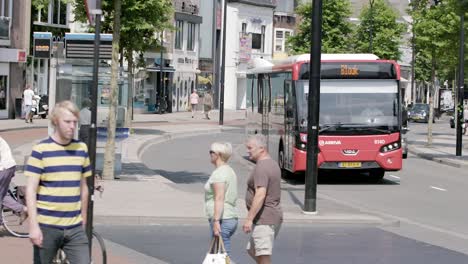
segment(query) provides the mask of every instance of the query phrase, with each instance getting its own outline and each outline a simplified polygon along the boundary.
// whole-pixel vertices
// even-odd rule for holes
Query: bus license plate
[[[361,162],[340,162],[339,165],[339,167],[344,168],[360,168],[362,166]]]

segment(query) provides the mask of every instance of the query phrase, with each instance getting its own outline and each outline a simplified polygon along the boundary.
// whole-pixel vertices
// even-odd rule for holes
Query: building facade
[[[30,33],[30,26],[31,2],[30,0],[19,1],[9,0],[0,1],[0,119],[13,118],[18,117],[21,113],[21,102],[22,92],[25,86],[26,80],[26,74],[27,56],[29,47]]]
[[[286,0],[278,0],[276,8],[274,12],[274,19],[273,24],[274,28],[273,37],[274,37],[273,44],[273,59],[279,59],[284,58],[288,56],[288,50],[286,41],[288,37],[293,36],[295,31],[296,25],[296,20],[295,9],[298,5],[298,1]]]
[[[226,39],[225,85],[224,102],[225,109],[245,109],[246,101],[246,75],[248,68],[249,62],[256,58],[262,58],[266,60],[272,60],[273,51],[272,47],[273,39],[273,13],[276,6],[276,1],[272,0],[229,0],[227,7],[227,19],[226,26],[227,30]]]
[[[196,86],[197,74],[201,72],[198,68],[199,62],[199,43],[200,25],[203,20],[200,14],[200,0],[173,0],[173,7],[175,11],[173,20],[174,32],[167,31],[163,32],[162,41],[163,50],[158,50],[151,52],[147,52],[144,54],[147,64],[147,75],[142,88],[145,93],[145,104],[149,106],[145,111],[153,111],[158,110],[150,107],[155,102],[156,108],[160,106],[162,101],[166,102],[167,106],[167,111],[173,112],[182,111],[186,111],[188,107],[188,98],[191,92]]]

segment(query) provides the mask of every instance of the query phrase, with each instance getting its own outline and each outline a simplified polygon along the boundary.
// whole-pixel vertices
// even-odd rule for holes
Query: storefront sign
[[[65,40],[66,58],[89,59],[94,58],[94,38],[95,34],[87,33],[66,33]],[[112,57],[112,34],[100,34],[99,59],[106,59],[110,60]]]
[[[26,62],[26,50],[19,49],[1,48],[0,49],[0,62],[14,62],[12,63],[21,62]]]
[[[34,39],[33,54],[34,57],[37,58],[42,58],[49,59],[51,54],[51,39]]]

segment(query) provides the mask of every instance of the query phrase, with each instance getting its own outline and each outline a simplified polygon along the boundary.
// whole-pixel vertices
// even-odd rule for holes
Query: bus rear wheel
[[[284,149],[282,145],[281,144],[278,153],[278,164],[281,170],[281,177],[285,179],[289,177],[290,175],[289,171],[285,169],[284,162]]]
[[[384,178],[385,172],[383,169],[374,169],[370,171],[369,172],[369,176],[374,180],[378,181]]]

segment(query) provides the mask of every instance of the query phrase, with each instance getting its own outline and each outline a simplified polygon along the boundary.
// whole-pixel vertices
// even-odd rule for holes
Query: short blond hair
[[[54,126],[57,124],[57,120],[61,113],[65,110],[66,110],[72,113],[75,117],[79,118],[79,110],[76,105],[72,102],[68,100],[67,100],[59,102],[55,105],[49,117],[51,121]]]
[[[213,151],[218,155],[219,155],[222,161],[227,162],[231,156],[232,154],[232,146],[230,143],[226,142],[213,142],[211,146],[211,151]]]

